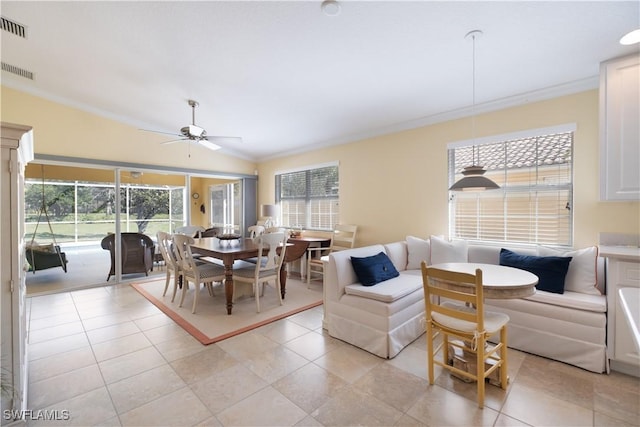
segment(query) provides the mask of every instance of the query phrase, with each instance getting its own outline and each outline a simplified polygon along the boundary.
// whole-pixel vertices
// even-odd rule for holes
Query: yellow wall
[[[166,136],[138,130],[137,128],[25,93],[1,85],[1,120],[7,122],[33,126],[35,153],[131,163],[136,163],[242,174],[253,174],[256,167],[255,163],[209,150],[192,144],[189,158],[186,144],[159,145],[167,140]]]
[[[260,204],[273,202],[275,193],[274,176],[276,171],[333,161],[339,161],[341,222],[359,224],[358,246],[404,239],[408,235],[423,236],[448,233],[448,206],[447,143],[471,138],[469,118],[465,118],[432,125],[261,163],[258,167]],[[599,177],[598,90],[584,92],[476,116],[476,137],[488,136],[571,123],[577,124],[574,143],[574,247],[581,247],[598,243],[599,232],[640,233],[640,202],[599,202]]]
[[[275,202],[274,175],[276,171],[334,161],[340,163],[340,196],[341,222],[360,225],[357,246],[404,239],[406,235],[427,236],[431,234],[447,234],[448,210],[447,143],[471,138],[469,118],[450,121],[319,150],[263,162],[258,164],[202,149],[188,158],[182,144],[159,147],[163,137],[139,131],[132,127],[1,86],[2,121],[34,126],[35,153],[170,166],[245,174],[258,170],[258,205]],[[593,90],[480,115],[476,119],[476,137],[488,136],[571,123],[577,124],[574,143],[574,246],[581,247],[597,243],[599,232],[640,233],[640,202],[599,202],[599,138],[598,90]],[[201,194],[201,202],[192,200],[192,223],[207,227],[208,213],[200,214],[199,207],[203,201],[208,210],[207,189],[211,182],[192,180],[193,190]]]

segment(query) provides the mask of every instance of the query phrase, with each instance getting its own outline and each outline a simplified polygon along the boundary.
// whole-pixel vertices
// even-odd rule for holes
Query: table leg
[[[288,264],[283,262],[280,272],[280,277],[281,293],[282,299],[285,299],[286,288],[287,274],[287,268],[286,265]]]
[[[232,314],[233,298],[233,259],[230,263],[226,261],[224,262],[225,274],[225,290],[226,302],[227,314],[230,315]]]

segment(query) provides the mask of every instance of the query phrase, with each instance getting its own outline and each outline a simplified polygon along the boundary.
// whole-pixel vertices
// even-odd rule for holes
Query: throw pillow
[[[538,256],[551,256],[570,257],[572,258],[565,281],[565,290],[587,294],[596,295],[602,295],[597,286],[597,269],[598,247],[594,246],[578,250],[565,250],[540,246],[538,246]]]
[[[428,266],[430,263],[430,241],[422,239],[417,237],[411,236],[407,236],[406,239],[408,252],[408,256],[407,269],[421,269],[421,261],[426,261]]]
[[[442,263],[455,262],[467,262],[468,258],[467,254],[468,250],[468,245],[466,241],[462,240],[447,241],[447,240],[441,237],[432,235],[430,239],[430,257],[431,265]]]
[[[399,276],[399,273],[388,256],[385,253],[381,252],[376,255],[367,257],[351,257],[351,262],[354,270],[361,284],[365,286],[372,286],[376,284],[390,279]]]
[[[538,276],[539,280],[536,289],[559,294],[564,293],[565,279],[572,257],[555,257],[557,256],[542,257],[530,255],[521,255],[506,249],[502,248],[500,252],[500,265],[517,268],[528,271]]]

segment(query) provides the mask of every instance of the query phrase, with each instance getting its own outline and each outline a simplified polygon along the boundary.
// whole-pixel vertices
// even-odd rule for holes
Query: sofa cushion
[[[407,270],[416,269],[421,269],[421,261],[426,261],[427,265],[430,265],[430,241],[428,238],[427,240],[412,236],[407,236],[406,238],[408,254]]]
[[[571,261],[571,257],[555,257],[557,256],[543,257],[518,254],[507,249],[502,248],[500,252],[500,265],[517,268],[528,271],[538,276],[539,281],[535,289],[562,294],[564,291],[565,278]]]
[[[357,296],[371,299],[387,303],[390,303],[406,296],[422,288],[422,278],[416,275],[403,273],[396,277],[380,283],[375,286],[366,286],[359,284],[353,284],[345,286],[345,293],[349,295]]]
[[[399,273],[387,255],[383,252],[380,252],[374,256],[362,257],[351,257],[351,263],[360,283],[365,286],[372,286],[398,276]]]
[[[601,295],[591,295],[577,292],[569,291],[564,292],[564,294],[560,294],[542,291],[538,291],[533,295],[524,299],[528,300],[560,307],[565,307],[573,309],[602,313],[606,313],[607,310],[606,297]]]
[[[539,246],[537,253],[541,256],[550,256],[571,257],[572,259],[565,280],[565,290],[583,293],[593,295],[601,295],[601,293],[597,288],[597,270],[598,248],[595,246],[577,250],[566,250]]]
[[[468,245],[466,241],[460,240],[449,241],[441,237],[432,235],[430,239],[430,257],[431,265],[443,263],[456,262],[468,262]]]

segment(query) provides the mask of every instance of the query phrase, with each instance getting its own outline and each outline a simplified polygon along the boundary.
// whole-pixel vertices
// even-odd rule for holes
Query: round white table
[[[538,276],[527,271],[511,267],[492,264],[472,263],[442,263],[428,266],[448,271],[475,274],[475,269],[481,269],[483,273],[483,291],[485,299],[501,299],[522,298],[535,295],[535,286],[538,282]]]

